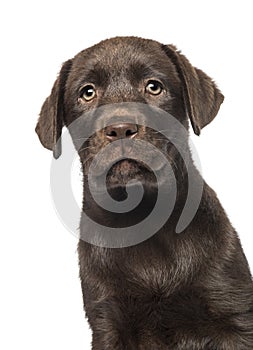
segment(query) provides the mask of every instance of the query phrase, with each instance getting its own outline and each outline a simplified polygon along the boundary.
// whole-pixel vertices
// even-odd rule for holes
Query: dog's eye
[[[94,86],[90,84],[88,84],[84,86],[80,89],[80,95],[79,100],[84,101],[90,101],[96,97],[96,91]]]
[[[149,80],[147,84],[145,90],[148,93],[154,95],[158,95],[163,91],[163,87],[161,82],[154,80]]]

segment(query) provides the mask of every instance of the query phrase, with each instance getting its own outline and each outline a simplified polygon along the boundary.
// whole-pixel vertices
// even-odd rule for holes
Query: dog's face
[[[101,168],[110,162],[114,163],[107,175],[107,183],[109,187],[125,184],[134,179],[150,185],[155,181],[153,174],[145,165],[145,156],[150,159],[152,169],[162,170],[163,163],[155,164],[157,159],[155,149],[159,149],[168,157],[168,140],[160,133],[146,126],[149,117],[146,106],[158,107],[174,115],[187,125],[184,116],[183,102],[180,87],[180,81],[175,67],[157,43],[148,41],[131,39],[119,39],[107,41],[83,52],[76,56],[73,62],[66,86],[65,99],[65,124],[69,125],[83,115],[83,128],[87,129],[88,123],[94,125],[96,131],[81,147],[79,153],[84,165],[84,169],[87,174],[91,162],[96,155],[109,144],[113,143],[113,149],[100,159],[99,164]],[[154,151],[145,152],[143,144],[138,144],[139,139],[155,145]],[[138,147],[144,158],[143,162],[133,160]],[[104,128],[106,121],[110,124]],[[82,136],[78,133],[78,140]],[[80,124],[77,128],[80,132]]]
[[[61,134],[62,125],[66,125],[69,129],[82,161],[84,174],[88,173],[90,165],[95,156],[109,145],[115,145],[105,155],[99,159],[98,176],[102,174],[104,168],[111,163],[112,167],[107,175],[107,186],[112,187],[125,185],[129,180],[134,179],[150,184],[155,183],[155,179],[152,169],[163,172],[164,164],[157,157],[157,148],[176,166],[177,151],[173,145],[158,128],[149,126],[151,118],[155,119],[159,110],[168,113],[178,120],[187,129],[189,117],[196,134],[215,117],[224,98],[211,79],[203,72],[191,66],[187,59],[172,46],[166,46],[154,41],[133,37],[120,37],[104,41],[82,52],[64,64],[58,78],[55,83],[51,94],[44,103],[36,130],[43,145],[49,149],[53,149],[56,157],[60,155],[61,150],[56,143]],[[81,144],[76,141],[81,139],[83,130],[88,129],[95,131]],[[137,161],[134,156],[135,152],[143,154],[142,161]],[[147,151],[144,143],[137,141],[145,141],[155,147]],[[171,128],[169,124],[164,128]],[[187,143],[187,139],[181,141]]]

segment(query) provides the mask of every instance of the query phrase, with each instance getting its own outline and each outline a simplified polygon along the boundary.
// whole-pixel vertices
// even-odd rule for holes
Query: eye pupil
[[[92,96],[94,92],[93,88],[88,88],[88,89],[83,92],[89,97]]]
[[[154,83],[150,83],[149,86],[151,90],[156,91],[158,87],[158,85]]]

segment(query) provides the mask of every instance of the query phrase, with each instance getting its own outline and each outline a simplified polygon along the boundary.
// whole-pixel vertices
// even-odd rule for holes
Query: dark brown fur
[[[253,283],[240,242],[213,190],[206,183],[198,210],[190,225],[180,234],[175,234],[175,227],[185,202],[187,190],[187,178],[182,160],[175,150],[148,128],[140,127],[138,137],[152,143],[163,151],[168,159],[173,161],[179,191],[174,211],[166,224],[152,237],[137,245],[125,248],[102,248],[80,240],[78,247],[81,279],[85,311],[93,333],[92,350],[154,350],[253,350]],[[122,102],[139,102],[160,108],[176,117],[187,128],[189,119],[196,134],[216,116],[223,98],[215,83],[202,71],[193,67],[186,58],[171,45],[166,46],[153,41],[130,37],[107,40],[82,52],[64,64],[50,95],[44,103],[36,129],[42,144],[53,151],[57,158],[61,152],[60,144],[55,147],[63,125],[68,126],[84,112],[94,110],[99,106]],[[154,183],[152,174],[136,162],[121,162],[112,169],[108,179],[108,188],[118,200],[123,193],[114,192],[115,188],[122,188],[131,177],[143,181],[147,192],[144,202],[133,215],[113,214],[105,211],[96,205],[89,194],[86,174],[90,164],[87,158],[95,156],[108,142],[102,130],[88,140],[84,151],[79,152],[84,174],[84,192],[83,209],[90,217],[107,226],[119,227],[133,223],[152,210]],[[161,76],[168,92],[155,97],[143,93],[143,80]],[[78,103],[78,90],[84,82],[91,82],[98,87],[99,93],[95,101],[90,103]],[[199,185],[200,175],[192,162],[189,168],[194,175],[195,187]],[[83,234],[88,229],[82,218],[80,229]],[[109,117],[104,113],[103,118]]]

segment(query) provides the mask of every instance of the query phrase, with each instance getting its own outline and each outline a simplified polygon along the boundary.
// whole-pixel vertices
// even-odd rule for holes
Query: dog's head
[[[79,151],[85,173],[96,155],[108,145],[116,145],[99,159],[100,168],[96,169],[100,175],[106,164],[114,164],[108,175],[108,182],[111,186],[124,184],[132,178],[151,183],[155,180],[149,167],[161,172],[164,164],[157,157],[157,147],[168,159],[175,159],[175,149],[162,132],[160,125],[152,127],[150,120],[155,119],[160,110],[170,114],[187,129],[189,118],[195,134],[199,135],[202,128],[211,122],[216,115],[223,100],[223,96],[214,83],[204,72],[192,66],[184,55],[171,45],[163,45],[155,41],[132,37],[117,37],[102,42],[81,52],[72,59],[64,63],[50,95],[43,104],[36,130],[43,146],[53,151],[56,158],[61,155],[61,146],[59,140],[63,125],[67,126]],[[88,129],[93,130],[88,139],[84,137],[82,145],[78,144],[83,131]],[[133,155],[137,148],[142,155],[142,161],[137,161]],[[141,141],[145,141],[155,147],[145,151],[145,145]],[[171,129],[171,123],[162,125],[166,129]]]

